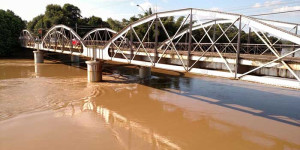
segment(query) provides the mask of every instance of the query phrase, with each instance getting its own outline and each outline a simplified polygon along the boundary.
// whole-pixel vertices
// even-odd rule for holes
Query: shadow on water
[[[285,88],[273,87],[266,85],[258,85],[254,83],[246,83],[246,87],[238,83],[234,84],[223,83],[222,80],[230,80],[228,79],[220,79],[212,80],[205,77],[186,77],[181,73],[177,73],[177,75],[171,75],[162,73],[154,72],[150,80],[139,80],[139,83],[147,86],[169,92],[175,94],[206,102],[212,104],[236,110],[277,121],[291,125],[300,126],[300,112],[299,108],[300,104],[300,95],[291,95],[276,93],[276,91],[284,93]],[[134,68],[125,68],[122,66],[114,66],[114,69],[120,71],[121,74],[128,75],[137,76],[138,70]],[[254,89],[259,86],[263,86],[263,88],[270,88],[275,90],[275,93],[264,89],[262,90]],[[244,81],[232,81],[233,83],[238,82],[244,83]],[[289,91],[298,92],[297,90],[288,89]]]
[[[146,85],[176,94],[198,100],[204,101],[208,103],[217,105],[228,108],[233,109],[244,112],[254,115],[278,121],[292,125],[299,126],[300,114],[299,108],[300,104],[299,97],[272,93],[253,89],[244,87],[229,85],[215,82],[211,81],[207,81],[195,78],[173,77],[169,88],[167,83],[162,86],[154,83],[152,81],[146,82],[145,85]],[[169,90],[168,88],[180,90],[178,91]],[[212,103],[211,99],[217,100]],[[157,82],[162,84],[162,81]]]

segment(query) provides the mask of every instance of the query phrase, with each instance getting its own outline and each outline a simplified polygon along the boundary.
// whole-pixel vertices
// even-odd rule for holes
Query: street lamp
[[[141,8],[144,12],[145,14],[146,12],[143,7],[138,4],[136,6]]]
[[[144,11],[145,15],[149,15],[149,14],[147,14],[147,13],[143,7],[138,4],[136,6],[139,7]],[[149,39],[151,39],[149,38],[150,33],[148,33],[148,43],[151,41]],[[148,29],[149,29],[149,22],[147,24],[148,25]],[[148,44],[148,45],[150,45]]]

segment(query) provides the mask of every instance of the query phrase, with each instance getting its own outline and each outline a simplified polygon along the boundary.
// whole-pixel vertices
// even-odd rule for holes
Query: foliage
[[[88,19],[87,24],[93,27],[109,27],[109,24],[106,22],[102,20],[103,19],[95,16],[91,16],[93,17],[87,18],[87,21]]]
[[[64,21],[63,23],[68,26],[74,26],[78,21],[79,20],[80,20],[81,15],[81,11],[78,7],[71,4],[66,4],[62,7],[63,15],[64,13],[63,21]]]
[[[45,16],[43,15],[38,15],[37,17],[33,18],[33,20],[27,23],[27,29],[31,30],[29,31],[34,31],[35,28],[41,28],[42,20],[42,18]]]
[[[27,23],[27,29],[29,30],[36,35],[38,35],[38,30],[42,28],[44,33],[50,28],[55,25],[62,24],[63,24],[72,28],[75,30],[76,26],[79,27],[84,27],[83,30],[79,29],[77,31],[80,36],[83,36],[87,31],[85,30],[89,30],[93,28],[100,27],[110,27],[110,25],[101,18],[94,16],[87,18],[82,18],[81,14],[81,10],[76,6],[67,3],[62,6],[53,4],[48,5],[47,4],[45,13],[36,17],[31,21]]]
[[[113,20],[112,18],[108,18],[107,21],[108,25],[109,23],[110,28],[116,31],[120,31],[123,27],[124,29],[124,24],[123,26],[121,22],[117,20]]]
[[[38,29],[42,28],[46,30],[57,24],[63,24],[70,27],[74,29],[78,27],[77,33],[82,36],[90,30],[94,28],[101,27],[105,27],[110,28],[114,30],[119,31],[134,22],[140,19],[148,16],[152,14],[152,9],[147,10],[144,14],[139,14],[128,19],[122,19],[121,21],[108,18],[107,21],[103,21],[101,17],[93,16],[86,18],[81,17],[81,11],[78,7],[71,4],[66,4],[62,6],[51,4],[46,7],[45,15],[40,15],[36,17],[31,21],[27,24],[27,28],[31,31],[37,34]],[[182,16],[177,18],[170,16],[172,17],[167,17],[161,18],[162,23],[169,34],[167,35],[164,30],[160,23],[158,21],[158,41],[161,42],[164,40],[168,39],[168,35],[171,37],[176,33],[179,27],[183,24],[182,29],[188,29],[190,20]],[[235,26],[230,26],[232,24],[220,24],[220,27],[218,25],[215,25],[215,40],[218,39],[218,43],[227,43],[231,40],[236,43],[237,38],[238,28]],[[141,40],[147,31],[148,27],[150,26],[151,22],[140,25],[134,28],[134,29]],[[199,39],[203,38],[202,42],[207,43],[211,42],[209,38],[205,34],[204,29],[194,30],[193,33],[195,39]],[[151,27],[149,33],[145,41],[155,41],[155,21]],[[241,43],[248,43],[248,33],[241,31]],[[253,43],[263,43],[252,31],[250,39]],[[209,31],[209,26],[206,29],[213,40],[213,36],[214,26]],[[181,42],[188,42],[188,36],[186,36],[181,39]],[[269,35],[270,41],[274,42],[278,39]],[[227,38],[222,32],[229,27],[229,28],[226,32]],[[132,40],[137,41],[137,39],[134,35]],[[126,36],[130,39],[130,33]],[[133,35],[136,33],[132,33]]]
[[[16,15],[11,11],[9,10],[5,11],[0,9],[0,52],[0,56],[6,56],[12,54],[15,48],[18,47],[18,38],[20,33],[25,27],[25,23],[20,17]]]

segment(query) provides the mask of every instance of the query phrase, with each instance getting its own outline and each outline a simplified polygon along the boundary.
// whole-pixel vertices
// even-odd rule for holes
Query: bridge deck
[[[272,55],[264,55],[246,54],[240,54],[240,58],[243,59],[251,60],[264,61],[271,61],[277,58],[276,56]],[[191,55],[194,56],[213,57],[220,57],[218,53],[216,52],[205,52],[207,53],[201,52],[192,52]],[[287,62],[296,63],[300,63],[300,57],[286,57],[281,60],[283,60]],[[227,58],[236,59],[236,53],[221,53],[224,58]],[[177,55],[175,51],[167,50],[164,54]],[[188,55],[188,51],[178,51],[179,54],[183,56],[187,56]],[[153,49],[146,49],[148,53],[155,53],[155,50]],[[122,51],[127,51],[127,53],[130,52],[130,49],[122,49]],[[158,54],[162,54],[163,52],[164,51],[158,50]],[[139,52],[146,52],[142,49],[140,49]],[[186,59],[186,57],[183,57],[183,59]],[[136,53],[136,51],[132,52],[135,53]]]

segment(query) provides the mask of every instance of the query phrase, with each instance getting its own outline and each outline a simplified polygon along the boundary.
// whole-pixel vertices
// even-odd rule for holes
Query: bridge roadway
[[[222,12],[198,9],[182,9],[178,10],[157,13],[141,19],[129,25],[120,31],[116,32],[110,29],[104,28],[95,29],[89,32],[82,38],[72,29],[64,25],[57,25],[49,29],[46,35],[42,38],[41,42],[36,42],[35,39],[29,31],[23,30],[20,36],[20,41],[22,46],[28,48],[74,55],[79,56],[90,57],[94,59],[109,60],[114,61],[147,67],[153,67],[170,70],[225,77],[257,82],[268,84],[300,89],[300,37],[297,33],[300,24],[259,19],[247,16]],[[170,34],[164,25],[162,19],[172,16],[175,17],[184,16],[185,18],[182,24],[175,33]],[[141,35],[137,34],[136,29],[145,23],[150,25],[147,31]],[[242,32],[248,32],[248,39],[247,43],[241,43],[240,38]],[[153,34],[155,41],[145,41],[152,27],[155,27]],[[158,27],[162,32],[166,38],[163,42],[158,42]],[[252,34],[259,38],[261,43],[251,43],[250,39]],[[215,32],[209,31],[213,28],[219,28],[223,33],[216,38]],[[229,42],[220,44],[219,39],[224,36]],[[196,37],[198,30],[205,34],[197,40]],[[271,41],[270,36],[277,37],[277,42]],[[228,31],[235,35],[231,40],[228,35]],[[203,39],[209,40],[211,43],[203,43]],[[225,28],[220,25],[226,25],[229,27]],[[279,44],[279,42],[286,43],[291,44]]]

